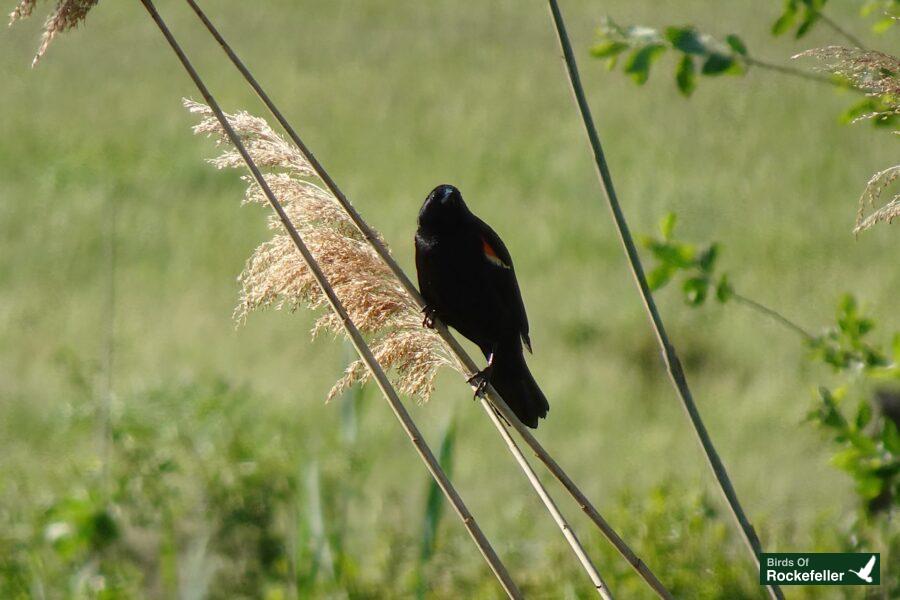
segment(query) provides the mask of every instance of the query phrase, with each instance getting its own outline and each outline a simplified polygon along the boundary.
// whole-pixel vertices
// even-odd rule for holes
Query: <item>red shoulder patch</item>
[[[498,266],[509,269],[509,265],[505,264],[491,245],[482,237],[482,248],[486,258],[488,259],[488,261]]]

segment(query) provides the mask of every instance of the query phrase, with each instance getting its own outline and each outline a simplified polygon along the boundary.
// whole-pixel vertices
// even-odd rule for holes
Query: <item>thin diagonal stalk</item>
[[[570,85],[590,143],[602,189],[613,217],[634,278],[660,347],[669,376],[692,424],[705,455],[740,529],[757,568],[762,548],[757,536],[741,505],[725,468],[715,449],[694,401],[676,350],[670,342],[663,323],[652,296],[639,255],[617,197],[609,170],[578,73],[576,62],[557,0],[548,0],[554,26],[561,47]],[[767,587],[772,598],[783,598],[780,587],[774,584]]]
[[[318,176],[341,205],[355,225],[419,306],[424,307],[425,303],[415,286],[374,232],[353,206],[330,175],[316,158],[252,74],[194,0],[186,0],[235,66],[243,76],[308,161]],[[661,598],[671,598],[672,596],[646,565],[630,548],[603,518],[585,495],[524,425],[523,426],[493,388],[488,386],[486,395],[507,421],[512,425],[531,448],[537,457],[560,482],[590,519],[635,570]],[[435,322],[436,329],[466,370],[468,377],[479,371],[473,360],[441,322]],[[518,461],[521,455],[517,448],[509,448]],[[498,424],[498,430],[502,430],[504,425]]]
[[[753,299],[732,291],[732,296],[734,300],[767,317],[773,320],[802,337],[807,342],[811,342],[815,340],[815,336],[800,325],[786,317],[779,312]]]
[[[511,598],[522,598],[521,594],[502,563],[426,443],[417,427],[400,400],[396,392],[359,331],[349,316],[327,279],[255,163],[219,106],[153,5],[152,0],[140,0],[162,33],[221,125],[231,143],[240,154],[256,182],[263,191],[334,311],[340,319],[357,352],[365,363],[429,471],[452,505],[507,594]]]
[[[527,461],[507,429],[500,420],[499,416],[487,399],[482,397],[480,402],[488,416],[500,432],[503,439],[518,462],[520,467],[550,513],[552,517],[575,552],[578,559],[589,576],[596,590],[604,600],[612,600],[612,595],[591,561],[574,532],[569,525]]]
[[[819,18],[834,31],[843,37],[852,44],[861,50],[867,51],[866,47],[857,37],[841,26],[822,11],[819,9],[818,14]]]
[[[402,274],[401,280],[420,306],[424,306],[417,291],[380,241],[378,237],[358,214],[333,180],[281,114],[230,47],[199,6],[194,0],[186,0],[206,27],[232,60],[276,118],[282,125],[328,188],[346,210],[369,243],[376,247],[376,251],[387,263],[398,277]],[[608,591],[595,567],[591,562],[580,543],[552,500],[549,494],[533,471],[519,448],[512,441],[508,433],[499,420],[495,420],[495,424],[507,443],[509,449],[530,483],[546,507],[596,588],[604,598],[608,597]],[[471,366],[469,370],[474,374],[476,369],[469,359]],[[450,336],[444,327],[444,334]],[[495,416],[492,410],[490,416]]]
[[[785,65],[776,64],[761,60],[751,56],[740,57],[747,65],[769,70],[775,72],[829,85],[836,86],[840,85],[831,77]]]

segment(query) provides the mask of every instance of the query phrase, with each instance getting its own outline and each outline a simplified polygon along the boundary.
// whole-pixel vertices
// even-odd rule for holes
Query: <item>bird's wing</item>
[[[873,569],[876,560],[876,556],[872,554],[872,556],[869,560],[866,565],[861,571],[860,575],[863,577],[868,577]]]
[[[429,272],[425,263],[425,256],[423,251],[420,247],[421,243],[418,237],[415,241],[415,259],[420,293],[427,304],[433,303],[432,295],[431,284],[427,274]]]
[[[529,328],[526,311],[515,273],[511,255],[500,237],[492,228],[481,220],[475,217],[482,244],[482,248],[486,261],[500,272],[500,276],[495,279],[498,283],[498,292],[503,301],[507,304],[518,326],[518,330],[527,349],[531,352],[531,344],[529,336]]]

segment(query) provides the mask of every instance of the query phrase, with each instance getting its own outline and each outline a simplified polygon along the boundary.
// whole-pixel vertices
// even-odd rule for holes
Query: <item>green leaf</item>
[[[634,51],[629,57],[625,67],[625,73],[629,74],[638,85],[643,85],[649,79],[649,71],[652,64],[664,51],[665,47],[661,44],[650,44]]]
[[[686,269],[693,267],[695,259],[695,250],[692,245],[673,241],[669,242],[660,242],[654,240],[649,248],[655,257],[661,262],[677,268]]]
[[[814,416],[822,425],[836,430],[843,435],[848,429],[848,425],[845,418],[838,408],[838,398],[831,391],[823,387],[819,387],[819,393],[822,403],[818,410],[814,412]]]
[[[610,40],[602,42],[591,48],[591,54],[596,57],[601,58],[609,58],[614,57],[629,48],[628,44],[623,42]]]
[[[706,298],[709,285],[709,280],[705,277],[694,277],[685,281],[683,285],[683,290],[685,294],[685,298],[687,303],[692,306],[699,306],[703,304]]]
[[[711,273],[713,270],[718,256],[719,246],[717,243],[713,243],[699,256],[698,263],[702,271],[706,273]]]
[[[882,34],[889,30],[896,24],[897,20],[896,18],[890,16],[886,16],[875,22],[872,27],[872,31],[877,34]]]
[[[671,239],[675,227],[677,223],[677,214],[673,212],[669,212],[660,220],[659,227],[662,237],[667,241]]]
[[[876,9],[880,8],[881,0],[867,0],[860,9],[860,16],[867,17],[871,15]]]
[[[864,500],[869,500],[876,497],[881,493],[884,483],[882,479],[876,476],[863,476],[857,477],[856,486],[857,494],[861,496]]]
[[[745,44],[740,37],[734,34],[729,34],[725,39],[726,42],[733,51],[738,54],[743,56],[747,56],[748,52],[747,48]]]
[[[684,54],[679,62],[676,73],[676,82],[679,90],[684,96],[689,97],[693,92],[696,86],[696,72],[693,58],[689,54]]]
[[[887,450],[896,457],[900,456],[900,434],[894,422],[889,419],[885,419],[881,435],[882,443]]]
[[[728,279],[727,275],[723,275],[716,286],[716,296],[718,301],[723,304],[732,298],[734,293],[733,289]]]
[[[696,29],[692,27],[689,26],[685,27],[670,27],[665,30],[665,36],[676,49],[686,54],[703,55],[708,54],[708,49],[702,41]]]
[[[771,31],[774,36],[778,36],[781,35],[790,29],[796,18],[796,10],[790,11],[786,11],[773,23]]]
[[[856,419],[855,422],[857,430],[861,430],[865,428],[871,420],[872,416],[872,408],[870,403],[866,399],[862,399],[857,409]]]
[[[736,63],[733,57],[717,53],[711,53],[704,63],[702,69],[702,73],[709,76],[722,74],[732,68]]]
[[[860,318],[857,323],[857,332],[860,337],[865,335],[873,329],[875,325],[873,320],[869,318]]]
[[[840,121],[845,124],[848,124],[862,116],[871,113],[875,111],[877,106],[875,100],[871,98],[864,98],[852,104],[840,114]]]
[[[849,294],[844,294],[839,300],[837,320],[838,325],[841,331],[847,335],[853,340],[856,336],[856,330],[855,326],[858,318],[858,306],[855,297]]]
[[[671,279],[675,272],[675,269],[671,266],[667,264],[662,264],[653,269],[648,275],[647,280],[651,291],[655,291],[665,286]]]
[[[797,30],[795,34],[795,39],[800,39],[806,35],[820,18],[820,13],[816,10],[808,8],[807,7],[804,18]]]
[[[853,473],[857,471],[860,458],[860,452],[855,448],[849,447],[841,450],[833,455],[829,462],[835,467],[846,472]]]

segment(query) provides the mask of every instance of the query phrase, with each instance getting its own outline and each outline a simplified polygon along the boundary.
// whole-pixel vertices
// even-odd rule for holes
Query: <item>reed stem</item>
[[[266,196],[317,282],[332,309],[338,316],[355,349],[365,363],[427,468],[448,499],[508,596],[515,599],[523,597],[494,550],[443,470],[400,400],[396,392],[359,331],[347,313],[321,269],[271,189],[241,140],[154,6],[152,0],[140,0],[144,6],[221,125],[229,140],[242,157],[256,182]]]
[[[487,415],[495,425],[528,480],[543,502],[575,553],[598,593],[605,600],[612,600],[611,593],[594,566],[574,532],[546,490],[518,447],[491,404],[486,398],[481,398],[481,403]]]
[[[759,568],[759,555],[762,551],[760,542],[740,503],[731,481],[706,429],[696,405],[676,351],[669,339],[649,287],[639,255],[617,197],[609,169],[578,72],[576,61],[557,0],[548,0],[550,12],[561,49],[568,78],[591,148],[602,190],[612,214],[619,236],[642,300],[661,350],[663,359],[672,383],[690,420],[704,453],[732,513],[740,528],[755,565]],[[780,588],[775,584],[768,586],[769,595],[774,598],[783,598]]]
[[[279,123],[292,141],[304,155],[316,173],[372,247],[393,273],[421,309],[425,304],[418,290],[368,224],[356,210],[327,171],[316,158],[246,66],[194,0],[186,0],[201,21],[273,116]],[[657,578],[604,519],[584,494],[526,427],[519,421],[494,389],[489,385],[485,392],[487,397],[507,421],[513,426],[539,459],[565,488],[593,523],[660,598],[669,599],[671,595]],[[468,354],[442,323],[435,321],[436,330],[464,367],[468,378],[480,370]],[[508,447],[518,462],[526,460],[516,445]],[[502,423],[493,421],[505,440],[508,433]],[[547,493],[543,486],[534,488],[540,496]],[[580,552],[573,546],[576,555]]]

